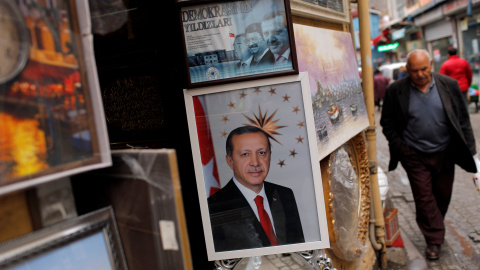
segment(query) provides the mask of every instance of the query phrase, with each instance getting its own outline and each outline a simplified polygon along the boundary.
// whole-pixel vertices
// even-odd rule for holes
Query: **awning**
[[[419,9],[415,10],[409,14],[407,15],[413,17],[414,17],[420,14],[425,12],[430,9],[436,6],[441,3],[447,1],[445,0],[433,0],[431,1],[423,6],[422,5]]]
[[[406,20],[406,18],[399,18],[394,20],[393,20],[383,24],[383,25],[380,26],[379,30],[382,31],[386,29],[393,28],[398,29],[407,26],[414,25],[413,22]]]

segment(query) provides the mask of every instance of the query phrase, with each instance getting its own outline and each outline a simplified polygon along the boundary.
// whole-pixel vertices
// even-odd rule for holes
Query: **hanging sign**
[[[399,45],[399,43],[393,43],[391,44],[381,45],[377,47],[378,52],[382,52],[396,49]]]

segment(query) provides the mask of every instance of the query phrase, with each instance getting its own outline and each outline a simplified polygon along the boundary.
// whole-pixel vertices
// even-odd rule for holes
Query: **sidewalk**
[[[480,269],[480,196],[475,189],[472,180],[472,174],[466,172],[458,166],[456,168],[453,195],[445,221],[447,228],[445,243],[442,247],[440,259],[435,261],[426,260],[424,253],[426,243],[415,221],[415,208],[407,176],[401,165],[394,171],[388,172],[389,151],[387,142],[379,126],[380,112],[375,112],[375,119],[377,126],[377,154],[378,166],[384,170],[387,176],[389,185],[389,195],[394,207],[398,209],[398,220],[402,239],[405,245],[405,249],[399,248],[387,248],[388,269],[417,269],[446,270],[463,269],[472,270]],[[480,148],[480,113],[470,114],[477,145],[477,152]]]

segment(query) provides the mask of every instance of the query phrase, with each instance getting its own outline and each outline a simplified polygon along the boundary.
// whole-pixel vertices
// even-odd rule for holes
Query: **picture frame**
[[[307,72],[301,72],[300,74],[224,85],[184,90],[190,137],[207,251],[208,260],[218,260],[328,248],[329,242],[324,201],[315,134]],[[222,218],[222,212],[216,212],[216,206],[228,205],[228,203],[208,201],[218,194],[226,194],[226,190],[222,192],[222,187],[234,185],[233,172],[227,160],[225,146],[228,133],[240,126],[257,126],[267,133],[271,144],[271,155],[269,168],[265,166],[268,175],[263,182],[269,203],[282,202],[281,198],[269,199],[267,181],[291,189],[295,198],[292,204],[297,206],[304,239],[271,246],[262,244],[251,249],[248,243],[243,247],[222,247],[231,240],[231,235],[226,233],[219,238],[218,230],[226,232],[229,228],[224,228],[216,222],[218,217]],[[280,239],[283,223],[272,214],[277,237]],[[233,217],[233,222],[246,223],[257,223],[258,218],[246,221]],[[246,237],[248,241],[256,242],[256,238]],[[296,212],[294,208],[289,213],[293,218]]]
[[[0,121],[3,127],[0,132],[0,195],[10,192],[23,189],[81,172],[111,165],[110,152],[103,107],[95,64],[88,1],[61,1],[52,6],[47,6],[44,2],[8,0],[10,7],[16,10],[19,17],[13,21],[25,25],[23,29],[28,37],[27,43],[29,50],[28,61],[15,77],[0,84]]]
[[[118,230],[123,244],[123,249],[127,263],[130,269],[176,269],[189,270],[193,269],[190,243],[188,234],[176,153],[175,149],[155,149],[133,148],[112,150],[112,166],[103,169],[86,172],[72,177],[73,185],[78,194],[89,193],[90,197],[81,196],[76,201],[77,207],[81,208],[93,203],[92,198],[101,198],[101,203],[110,205],[115,209]],[[188,223],[193,227],[200,224],[200,218],[194,222]],[[91,187],[102,183],[94,192]]]
[[[230,83],[276,76],[298,74],[294,38],[289,0],[241,0],[239,1],[211,1],[198,3],[198,1],[180,1],[184,4],[179,5],[179,18],[181,27],[185,57],[185,64],[187,76],[187,83],[186,88],[202,87],[222,83]]]
[[[294,24],[299,70],[303,72],[308,72],[309,76],[310,89],[312,94],[312,105],[317,138],[318,156],[320,161],[359,133],[368,128],[369,124],[366,102],[363,93],[362,83],[359,74],[355,56],[356,52],[354,48],[352,38],[349,32],[336,31],[327,29],[298,24]],[[310,49],[319,47],[323,49],[315,50]]]
[[[0,269],[25,269],[21,267],[31,267],[31,269],[43,269],[45,262],[52,268],[56,265],[59,269],[66,269],[68,265],[72,269],[128,269],[126,263],[123,253],[122,246],[118,232],[114,214],[112,207],[106,207],[82,216],[70,219],[31,233],[4,243],[0,245]]]
[[[322,20],[337,23],[349,23],[350,21],[349,0],[291,0],[291,5],[292,15],[318,20]]]

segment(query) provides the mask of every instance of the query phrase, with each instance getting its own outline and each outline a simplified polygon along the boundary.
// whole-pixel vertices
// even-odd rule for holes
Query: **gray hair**
[[[411,51],[407,54],[407,63],[406,65],[408,68],[410,56],[413,54],[418,54],[416,53],[425,54],[423,55],[427,56],[429,63],[432,60],[427,50],[423,49],[415,49]]]

